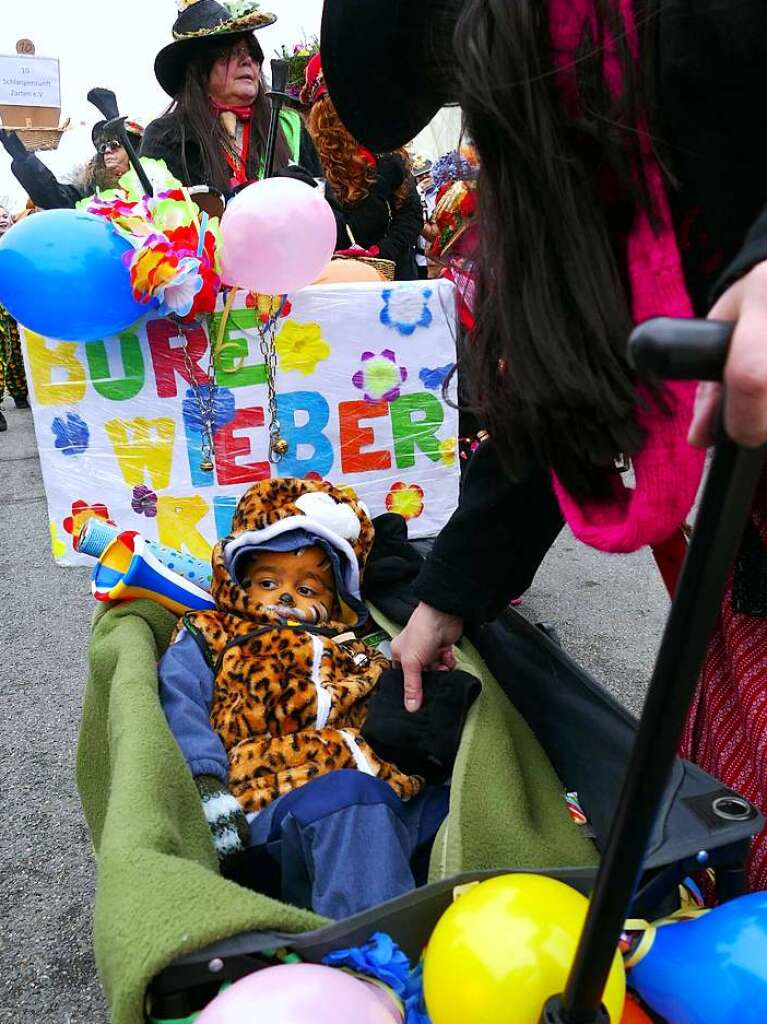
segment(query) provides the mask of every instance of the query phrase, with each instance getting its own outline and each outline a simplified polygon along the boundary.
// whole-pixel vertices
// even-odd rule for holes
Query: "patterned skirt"
[[[730,577],[727,592],[683,734],[681,754],[754,803],[761,812],[767,814],[767,585],[767,476],[765,472],[760,486],[749,531],[751,549],[745,556],[742,552]],[[751,850],[748,867],[749,888],[754,891],[767,889],[767,827],[755,840]]]

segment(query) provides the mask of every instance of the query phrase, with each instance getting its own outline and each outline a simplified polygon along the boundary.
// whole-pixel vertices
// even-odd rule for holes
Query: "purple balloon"
[[[302,1024],[402,1024],[402,1014],[391,999],[376,986],[359,980],[340,970],[311,964],[280,965],[253,973],[235,984],[220,995],[206,1008],[198,1019],[198,1024]]]

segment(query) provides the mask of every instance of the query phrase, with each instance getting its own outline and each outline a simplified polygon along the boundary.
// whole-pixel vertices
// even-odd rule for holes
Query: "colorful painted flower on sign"
[[[394,484],[386,498],[386,507],[388,512],[398,514],[407,520],[416,519],[423,515],[425,507],[425,492],[418,484],[407,484],[402,481]]]
[[[331,346],[321,337],[321,326],[317,323],[300,324],[294,321],[289,321],[284,324],[275,340],[275,347],[279,360],[279,368],[285,372],[296,371],[307,377],[316,373],[318,364],[327,360],[331,353]]]
[[[58,560],[62,559],[66,554],[67,549],[65,543],[60,539],[57,525],[54,521],[50,521],[49,526],[52,553],[54,558]]]
[[[443,385],[455,368],[455,364],[451,363],[444,366],[432,369],[426,367],[420,371],[419,378],[427,390],[439,391]]]
[[[429,328],[434,320],[429,305],[432,294],[432,289],[405,285],[395,288],[385,289],[382,294],[384,307],[380,314],[380,320],[383,325],[394,329],[404,336],[412,336],[418,327]]]
[[[72,546],[76,549],[76,544],[85,523],[92,518],[100,519],[113,525],[107,505],[99,503],[89,504],[81,499],[72,503],[71,510],[71,515],[65,518],[62,525],[64,529],[72,538]]]
[[[398,365],[396,354],[393,350],[386,349],[378,355],[372,352],[362,353],[362,368],[354,374],[352,380],[355,387],[364,392],[365,400],[371,402],[383,401],[390,402],[396,401],[400,396],[400,388],[408,379],[407,369]]]
[[[61,450],[63,455],[71,457],[81,455],[87,451],[90,441],[90,433],[87,423],[77,414],[67,413],[66,417],[60,416],[55,418],[52,423],[51,428],[55,438],[55,448]]]
[[[131,504],[133,511],[137,514],[146,516],[148,518],[157,518],[158,498],[156,493],[148,487],[144,485],[138,485],[133,488]]]
[[[458,438],[449,438],[442,441],[440,445],[440,462],[448,467],[454,465],[458,457]]]
[[[201,405],[206,409],[210,401],[211,386],[207,384],[198,385],[196,391],[188,388],[182,407],[184,420],[188,427],[199,432],[203,430],[204,425]],[[222,429],[234,420],[236,412],[235,397],[230,389],[214,386],[212,400],[212,427],[214,432]]]

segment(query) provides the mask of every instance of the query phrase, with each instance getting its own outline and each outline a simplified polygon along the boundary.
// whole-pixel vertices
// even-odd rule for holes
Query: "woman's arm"
[[[414,246],[423,226],[423,213],[419,197],[414,182],[412,188],[400,209],[392,210],[392,218],[386,235],[377,243],[382,258],[397,262]]]
[[[730,438],[746,446],[755,447],[767,442],[767,208],[752,227],[741,250],[721,279],[716,289],[720,296],[710,312],[710,318],[735,322],[736,326],[725,371],[727,398],[725,413],[725,426]],[[721,385],[703,382],[699,388],[690,436],[691,443],[701,446],[713,444],[713,428],[721,397]]]
[[[161,659],[159,665],[160,699],[170,729],[194,777],[203,776],[214,777],[223,785],[227,784],[229,768],[227,753],[221,740],[211,725],[210,718],[214,680],[213,673],[194,638],[187,630],[182,630],[175,643],[171,645]]]
[[[414,586],[421,602],[405,628],[392,644],[393,657],[402,667],[405,680],[405,706],[410,712],[418,711],[422,701],[421,673],[426,670],[449,670],[456,665],[451,646],[459,640],[466,622],[477,624],[494,619],[511,600],[527,589],[564,523],[551,486],[549,474],[537,468],[525,481],[516,483],[506,478],[491,442],[486,442],[475,452],[464,481],[459,507],[438,538]]]
[[[528,589],[541,563],[562,528],[563,520],[552,488],[549,474],[540,469],[535,469],[525,481],[511,481],[504,472],[492,443],[488,441],[481,445],[472,458],[464,480],[458,508],[439,536],[415,584],[418,597],[433,608],[477,624],[493,620],[512,599]]]
[[[29,153],[15,132],[1,130],[0,141],[12,158],[11,171],[24,190],[38,207],[45,209],[73,208],[84,197],[84,192],[74,184],[60,183],[50,169],[33,153]]]

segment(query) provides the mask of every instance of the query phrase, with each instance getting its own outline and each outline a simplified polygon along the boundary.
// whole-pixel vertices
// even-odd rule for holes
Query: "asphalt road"
[[[5,400],[9,431],[0,435],[0,603],[2,628],[0,646],[0,943],[0,1021],[16,1024],[106,1024],[108,1017],[91,953],[90,922],[95,880],[91,849],[74,782],[75,754],[85,677],[91,605],[87,571],[56,569],[50,557],[46,506],[36,453],[31,412],[16,410]],[[521,610],[527,615],[554,625],[565,648],[631,709],[638,711],[669,602],[648,554],[626,557],[601,556],[582,547],[565,534],[550,554]]]

